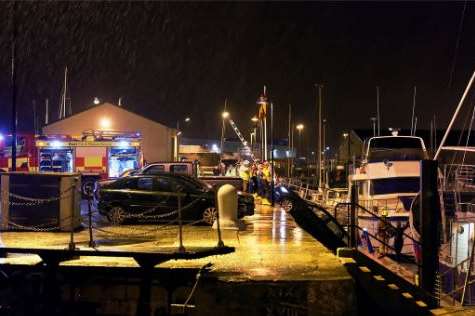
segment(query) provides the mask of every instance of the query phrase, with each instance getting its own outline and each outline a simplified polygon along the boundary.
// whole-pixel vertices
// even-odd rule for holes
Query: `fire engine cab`
[[[141,168],[143,165],[143,157],[141,149],[141,140],[140,133],[127,133],[108,131],[100,131],[90,130],[84,132],[81,136],[76,138],[66,135],[44,135],[37,138],[36,144],[38,159],[38,171],[43,172],[77,172],[82,175],[81,180],[83,193],[94,186],[94,182],[100,179],[113,178],[118,177],[124,170]]]
[[[16,162],[16,170],[21,171],[35,171],[37,166],[37,155],[35,145],[35,135],[32,133],[17,133],[17,140],[16,153],[17,157]],[[12,135],[6,135],[0,134],[0,171],[8,171],[12,169],[12,161],[11,157],[12,153]]]

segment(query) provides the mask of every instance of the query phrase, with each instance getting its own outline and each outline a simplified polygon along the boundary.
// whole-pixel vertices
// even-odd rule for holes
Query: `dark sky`
[[[18,23],[18,47],[19,124],[21,129],[32,128],[32,99],[43,107],[45,97],[50,99],[52,116],[56,116],[65,65],[70,69],[70,94],[74,112],[90,106],[94,97],[116,103],[120,95],[127,108],[170,125],[189,114],[193,123],[184,131],[188,135],[218,139],[219,121],[225,97],[229,100],[229,111],[246,136],[250,128],[250,118],[256,110],[255,102],[263,85],[267,85],[270,97],[275,105],[276,124],[280,129],[278,136],[287,135],[287,111],[289,102],[293,105],[297,121],[305,123],[307,138],[315,133],[315,83],[324,83],[324,116],[328,119],[329,134],[333,140],[345,129],[352,127],[370,127],[369,117],[375,113],[375,86],[381,86],[382,126],[409,127],[413,86],[417,85],[417,111],[420,127],[428,128],[432,115],[436,113],[439,126],[445,126],[474,67],[475,55],[475,24],[473,4],[467,3],[463,26],[459,29],[464,2],[386,3],[325,2],[299,3],[203,3],[51,2],[33,3],[17,3]],[[11,3],[1,2],[0,7],[0,83],[1,123],[4,129],[8,127],[10,109]],[[456,51],[456,41],[460,34],[460,43]]]

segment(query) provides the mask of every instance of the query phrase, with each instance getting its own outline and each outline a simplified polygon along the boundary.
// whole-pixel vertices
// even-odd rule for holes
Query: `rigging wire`
[[[475,115],[475,103],[472,112],[471,120],[469,128],[467,132],[467,137],[465,147],[465,151],[463,152],[462,165],[463,167],[465,163],[466,154],[469,142],[472,129],[474,119]]]
[[[455,70],[457,61],[459,46],[460,48],[461,36],[463,31],[463,27],[467,5],[467,0],[465,0],[464,3],[460,20],[459,25],[454,53],[450,72],[449,77],[448,88],[450,89],[452,85],[453,79],[455,74]]]

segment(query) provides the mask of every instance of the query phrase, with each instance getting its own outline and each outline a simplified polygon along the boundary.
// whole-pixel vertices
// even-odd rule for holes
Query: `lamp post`
[[[301,123],[296,125],[296,129],[298,130],[299,146],[299,150],[301,155],[303,151],[302,148],[302,138],[301,133],[302,135],[302,130],[304,129],[304,125]]]
[[[257,145],[257,128],[259,121],[258,117],[257,116],[253,116],[251,119],[251,120],[253,124],[253,132],[251,132],[251,152],[255,153],[254,152],[254,147],[256,143]],[[254,143],[253,140],[253,136],[254,138]]]
[[[180,120],[177,120],[176,125],[176,131],[177,129],[176,136],[176,159],[178,162],[179,158],[179,153],[180,141],[180,137],[182,134],[182,132],[180,128]],[[185,117],[183,120],[183,122],[187,123],[191,122],[191,118],[189,117]]]
[[[228,111],[224,110],[221,114],[222,118],[222,127],[220,143],[220,151],[221,158],[222,160],[222,156],[224,151],[223,145],[224,146],[225,125],[225,121],[229,118],[230,114]],[[225,103],[225,109],[226,107],[226,101]]]
[[[372,125],[373,133],[373,137],[376,136],[376,124],[377,118],[375,117],[370,117],[370,120]]]
[[[350,154],[351,156],[350,149],[350,133],[348,132],[344,132],[343,135],[347,143],[347,158],[346,162],[347,166],[347,179],[348,179],[350,171]]]

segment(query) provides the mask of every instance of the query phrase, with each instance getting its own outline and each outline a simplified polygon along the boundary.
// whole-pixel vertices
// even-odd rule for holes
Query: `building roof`
[[[118,105],[107,102],[103,102],[103,103],[89,107],[77,112],[70,116],[64,117],[64,118],[53,121],[48,124],[43,126],[44,127],[69,119],[79,114],[81,114],[102,107],[114,107],[114,109],[125,112],[125,113],[139,117],[142,119],[149,121],[153,123],[162,125],[172,129],[174,129],[160,122],[153,120],[142,115],[136,113],[122,106],[118,106]]]

